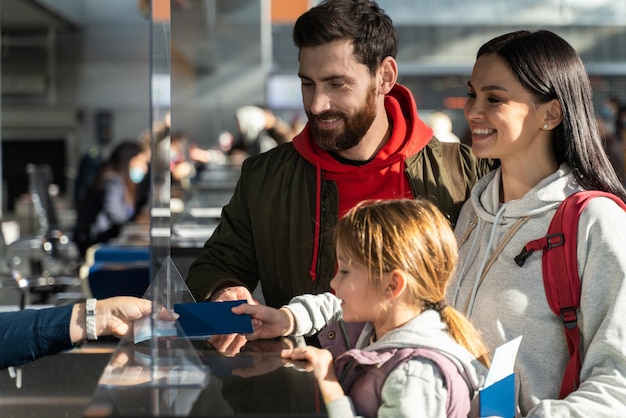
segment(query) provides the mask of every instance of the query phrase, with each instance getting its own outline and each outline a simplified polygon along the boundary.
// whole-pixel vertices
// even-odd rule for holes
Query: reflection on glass
[[[123,416],[135,416],[147,413],[151,416],[186,416],[207,383],[208,377],[208,368],[201,364],[187,340],[159,338],[156,347],[158,354],[155,360],[153,344],[142,343],[134,345],[131,340],[121,344],[112,357],[99,382],[100,389],[106,390],[117,411]],[[133,388],[132,395],[127,389]]]

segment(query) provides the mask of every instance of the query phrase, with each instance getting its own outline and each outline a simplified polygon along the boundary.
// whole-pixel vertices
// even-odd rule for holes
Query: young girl
[[[321,330],[319,337],[324,350],[309,346],[283,351],[282,356],[287,359],[310,361],[330,417],[373,416],[411,417],[467,416],[474,393],[483,381],[488,363],[487,353],[477,333],[464,317],[445,303],[446,287],[457,264],[457,244],[449,222],[433,204],[426,200],[400,200],[362,202],[340,219],[335,230],[338,270],[331,283],[334,293],[298,296],[280,310],[258,305],[239,305],[232,312],[252,314],[255,329],[248,339],[267,338],[289,335],[312,335]]]
[[[516,360],[516,371],[521,377],[519,404],[522,416],[596,417],[625,416],[626,398],[626,213],[611,199],[595,197],[581,213],[577,240],[578,268],[582,288],[577,325],[580,329],[582,362],[579,388],[560,401],[559,392],[569,355],[561,318],[552,313],[547,302],[542,273],[542,253],[538,250],[520,267],[513,261],[528,241],[544,236],[557,208],[566,197],[583,189],[608,191],[626,201],[626,193],[604,150],[594,113],[591,84],[582,61],[571,45],[553,32],[522,30],[495,37],[480,48],[471,76],[465,114],[472,132],[472,148],[476,157],[500,160],[500,168],[484,176],[475,186],[459,217],[456,230],[461,241],[459,269],[450,289],[450,303],[467,313],[492,349],[514,336],[524,335]]]

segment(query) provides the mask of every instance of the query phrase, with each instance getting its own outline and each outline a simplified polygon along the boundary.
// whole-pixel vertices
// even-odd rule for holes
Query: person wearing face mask
[[[132,220],[136,216],[137,212],[135,203],[138,191],[138,186],[144,179],[148,171],[148,165],[150,158],[149,151],[138,142],[131,140],[124,140],[117,144],[100,170],[94,181],[89,188],[77,211],[77,219],[73,233],[73,239],[83,257],[89,247],[97,243],[104,243],[118,236],[123,225]]]

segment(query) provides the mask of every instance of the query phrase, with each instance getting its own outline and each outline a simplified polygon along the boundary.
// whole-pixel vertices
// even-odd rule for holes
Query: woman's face
[[[472,133],[472,150],[477,157],[500,159],[503,165],[510,161],[532,161],[549,148],[550,134],[544,127],[546,112],[551,103],[539,104],[535,103],[534,98],[520,83],[502,58],[494,54],[480,56],[474,66],[471,78],[468,84],[469,90],[464,112]]]
[[[147,153],[141,152],[134,157],[130,159],[129,164],[129,173],[131,180],[135,183],[140,183],[148,172],[149,157]]]

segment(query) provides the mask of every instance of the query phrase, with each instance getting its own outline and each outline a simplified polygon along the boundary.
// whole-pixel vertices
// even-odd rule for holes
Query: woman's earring
[[[543,127],[543,129],[548,129],[548,124],[544,124]]]

